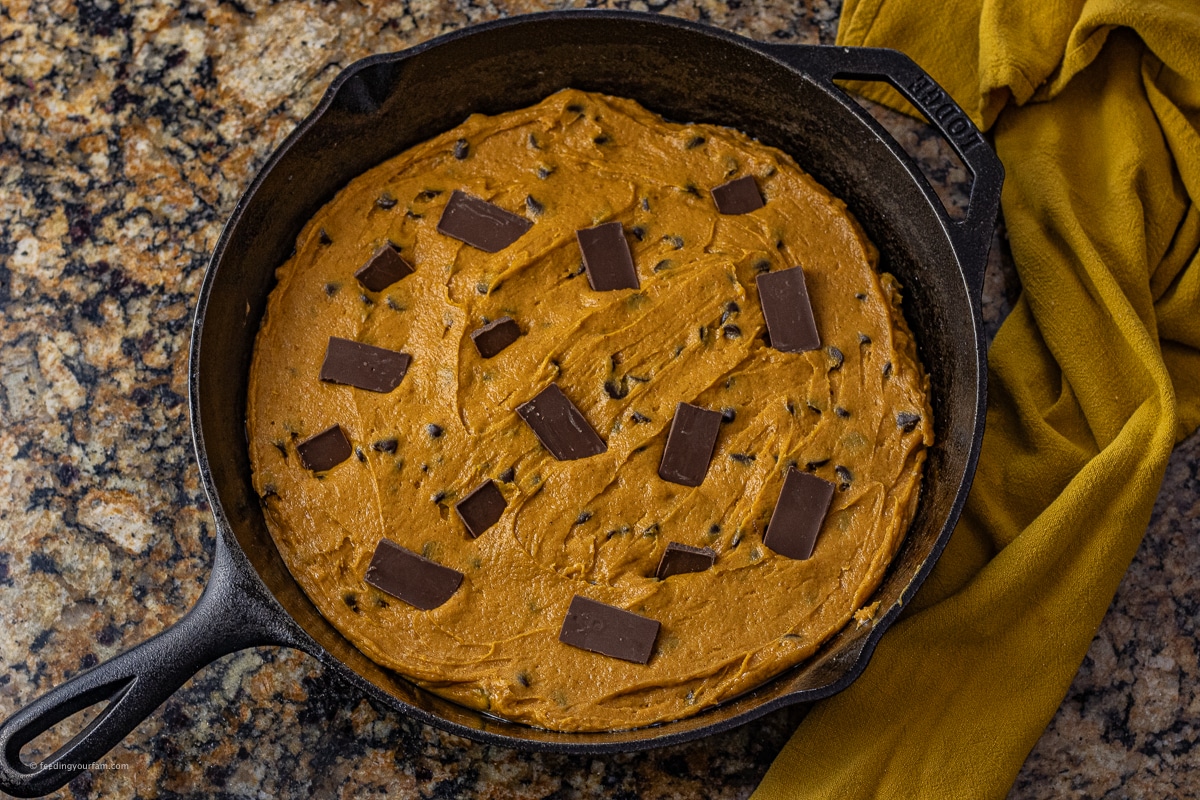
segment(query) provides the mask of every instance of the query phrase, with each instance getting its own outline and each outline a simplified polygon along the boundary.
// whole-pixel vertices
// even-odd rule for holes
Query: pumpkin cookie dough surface
[[[625,729],[680,718],[744,692],[808,656],[855,615],[881,580],[915,511],[925,447],[933,436],[925,379],[899,308],[899,286],[875,270],[876,252],[845,207],[783,154],[728,128],[667,123],[630,100],[565,90],[530,108],[489,117],[478,115],[354,179],[308,223],[278,277],[255,348],[247,415],[254,477],[272,535],[293,575],[323,614],[370,658],[459,703],[516,721],[564,731]],[[558,639],[565,614],[576,594],[661,622],[648,664],[633,663],[569,646]],[[798,560],[774,553],[762,540],[788,470],[794,466],[838,485],[811,558]],[[465,576],[447,602],[421,611],[363,581],[377,545],[384,538]],[[802,265],[822,347],[802,354],[770,348],[755,277]],[[662,480],[658,470],[676,404],[683,401],[724,414],[707,474],[695,489]],[[607,444],[603,454],[558,462],[516,411],[554,382]],[[407,353],[412,361],[397,389],[379,393],[318,380],[331,336]],[[438,221],[455,189],[483,199],[533,223],[515,242],[492,254],[438,232]],[[621,221],[641,288],[594,292],[582,267],[576,230]],[[453,505],[491,478],[507,503],[500,520],[472,539]],[[296,445],[338,423],[353,448],[350,457],[322,473],[304,468]],[[390,241],[415,271],[380,291],[368,291],[353,274]],[[710,189],[742,176],[754,176],[766,205],[745,215],[718,214]],[[670,541],[716,551],[712,568],[657,580],[655,569]],[[504,315],[516,320],[522,335],[491,359],[480,357],[470,333]]]

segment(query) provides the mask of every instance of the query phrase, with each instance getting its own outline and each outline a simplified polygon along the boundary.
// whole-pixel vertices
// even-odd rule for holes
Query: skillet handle
[[[947,93],[907,55],[895,50],[881,48],[793,45],[754,43],[757,48],[832,88],[842,89],[832,82],[836,79],[874,80],[887,82],[923,114],[929,122],[945,138],[974,177],[965,219],[957,220],[950,217],[940,202],[933,203],[950,238],[971,290],[976,296],[980,295],[995,223],[999,209],[1004,172],[1001,162],[978,128]],[[853,101],[849,101],[852,111],[877,130],[886,132],[873,118]],[[919,169],[913,167],[914,175],[924,181]]]
[[[285,625],[280,623],[282,612],[273,606],[264,589],[243,577],[247,571],[236,566],[222,536],[218,533],[213,573],[199,601],[179,622],[150,639],[50,690],[0,724],[0,791],[19,797],[39,797],[60,788],[91,764],[98,761],[200,669],[221,656],[255,645],[278,644],[296,646]],[[44,731],[75,713],[103,701],[109,702],[80,733],[39,764],[27,764],[21,759],[20,750]]]

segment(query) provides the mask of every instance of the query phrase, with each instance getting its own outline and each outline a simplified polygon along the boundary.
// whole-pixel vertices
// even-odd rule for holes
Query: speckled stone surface
[[[338,69],[363,56],[405,47],[473,22],[552,7],[549,3],[340,0],[307,3],[8,0],[0,6],[0,716],[6,716],[61,681],[165,629],[196,601],[207,577],[213,549],[212,521],[199,482],[188,431],[185,374],[190,318],[206,262],[224,220],[266,156],[314,105]],[[474,744],[413,722],[370,701],[299,652],[263,647],[223,658],[206,669],[156,711],[104,760],[112,769],[78,774],[58,796],[84,798],[393,796],[520,798],[740,798],[748,796],[803,713],[793,708],[702,742],[641,754],[593,758],[535,755]],[[1182,796],[1197,792],[1200,671],[1194,646],[1196,565],[1200,560],[1200,439],[1194,437],[1175,453],[1150,531],[1063,707],[1029,760],[1011,797]],[[790,42],[833,42],[839,2],[681,2],[619,4],[707,21],[754,38]],[[921,125],[874,108],[925,166],[948,204],[962,208],[966,175]],[[986,280],[985,323],[994,334],[1018,288],[999,235]],[[48,752],[79,724],[73,719],[44,736],[26,758]]]

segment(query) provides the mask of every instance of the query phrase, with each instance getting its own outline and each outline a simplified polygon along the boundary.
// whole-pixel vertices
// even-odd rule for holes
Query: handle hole
[[[50,724],[22,745],[17,755],[23,766],[30,767],[34,764],[53,760],[76,740],[88,732],[109,708],[123,697],[132,684],[132,679],[109,685],[77,697],[67,706],[46,721]]]
[[[835,79],[834,83],[863,108],[881,125],[885,128],[916,164],[939,198],[951,219],[960,220],[966,217],[974,176],[948,142],[928,123],[928,119],[918,110],[903,100],[886,81]],[[865,90],[876,96],[889,95],[889,102],[898,101],[920,117],[916,119],[875,102],[859,93]]]

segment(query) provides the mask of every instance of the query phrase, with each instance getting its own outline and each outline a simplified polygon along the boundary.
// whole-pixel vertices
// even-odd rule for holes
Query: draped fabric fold
[[[862,0],[845,4],[838,44],[893,47],[913,56],[991,134],[1007,175],[1001,203],[1023,292],[990,349],[989,407],[980,464],[966,511],[938,565],[904,617],[887,633],[863,676],[846,691],[813,707],[766,776],[754,798],[1002,798],[1061,702],[1145,531],[1172,446],[1200,426],[1200,14],[1196,0],[952,0],[932,6],[918,0]],[[860,88],[871,98],[911,111],[894,92],[870,84]]]

